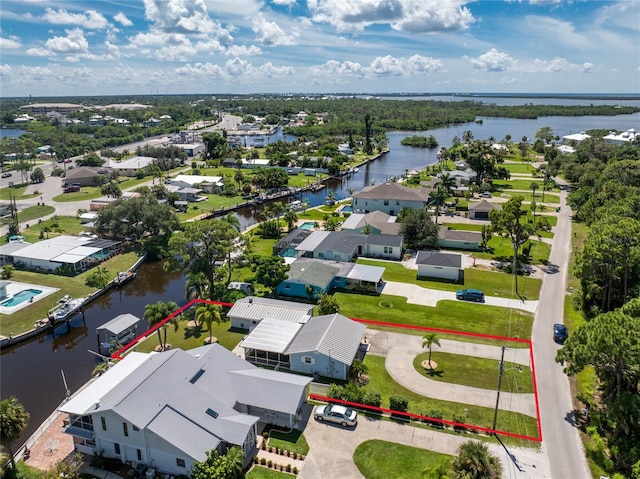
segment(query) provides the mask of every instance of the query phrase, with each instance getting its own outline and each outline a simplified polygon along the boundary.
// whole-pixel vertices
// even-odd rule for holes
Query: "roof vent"
[[[249,304],[252,304],[253,302],[253,298],[249,298]]]
[[[191,379],[189,382],[193,384],[205,373],[204,369],[200,369]]]
[[[218,413],[212,409],[210,408],[209,407],[206,411],[207,414],[214,418],[214,419],[218,417]]]

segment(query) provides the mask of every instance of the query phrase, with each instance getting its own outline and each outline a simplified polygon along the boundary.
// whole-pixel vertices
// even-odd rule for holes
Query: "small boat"
[[[359,172],[359,168],[355,167],[352,171],[355,173]]]
[[[71,296],[69,295],[64,295],[59,301],[58,299],[58,303],[66,303],[70,301],[71,300]]]
[[[117,276],[114,281],[116,283],[116,287],[122,285],[132,279],[136,276],[136,273],[132,271],[127,271],[123,272],[119,272]]]

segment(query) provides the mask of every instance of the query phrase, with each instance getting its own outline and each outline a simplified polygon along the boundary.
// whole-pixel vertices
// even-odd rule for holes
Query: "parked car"
[[[75,185],[72,185],[68,186],[63,189],[63,193],[78,192],[80,191],[80,186]]]
[[[357,414],[355,410],[340,405],[330,404],[332,405],[319,406],[315,409],[314,416],[315,419],[320,422],[324,421],[333,422],[341,425],[344,427],[357,425]]]
[[[7,178],[12,176],[12,173],[8,172],[6,172],[1,175],[1,178]]]
[[[560,344],[564,344],[564,343],[568,337],[568,328],[564,325],[559,323],[555,323],[553,327],[553,338],[555,342]]]
[[[462,290],[458,290],[456,293],[456,299],[460,300],[480,302],[484,302],[484,295],[482,291],[475,289],[466,289]]]
[[[484,198],[491,198],[492,196],[492,194],[488,192],[484,192],[479,194],[479,197]]]

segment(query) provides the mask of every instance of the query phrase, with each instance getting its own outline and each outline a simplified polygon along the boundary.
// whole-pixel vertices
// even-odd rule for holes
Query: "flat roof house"
[[[359,192],[352,194],[354,212],[359,213],[368,213],[374,211],[381,211],[392,216],[396,215],[405,207],[418,210],[426,207],[429,197],[428,190],[424,188],[410,188],[394,182],[387,182],[365,187]]]
[[[160,353],[144,353],[132,352],[61,406],[59,410],[70,415],[65,431],[73,436],[75,449],[91,456],[98,451],[105,456],[135,463],[144,463],[158,472],[173,475],[188,475],[195,461],[205,461],[207,451],[215,450],[222,454],[232,446],[242,447],[248,464],[255,453],[258,424],[272,424],[296,428],[300,410],[306,398],[306,389],[310,379],[302,376],[258,368],[216,343],[187,351],[178,349]]]
[[[242,341],[241,346],[245,351],[245,357],[252,363],[270,366],[275,366],[279,369],[287,370],[315,376],[321,376],[343,380],[347,379],[350,368],[360,348],[366,329],[364,325],[339,314],[332,314],[313,317],[305,324],[282,323],[272,320],[265,320]]]

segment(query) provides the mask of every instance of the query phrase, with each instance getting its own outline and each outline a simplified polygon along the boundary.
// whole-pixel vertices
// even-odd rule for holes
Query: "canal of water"
[[[137,278],[119,290],[114,290],[100,298],[87,309],[84,316],[76,316],[71,322],[72,330],[67,334],[65,325],[57,328],[55,338],[49,335],[3,350],[0,360],[0,397],[16,396],[31,415],[28,427],[16,444],[21,444],[66,396],[62,376],[63,371],[71,392],[75,391],[90,378],[91,371],[101,361],[87,350],[97,349],[96,328],[119,314],[130,313],[142,317],[145,305],[161,301],[174,301],[181,305],[185,303],[185,278],[179,274],[169,274],[162,269],[161,263],[144,264],[140,269]],[[498,141],[509,134],[516,143],[524,136],[532,138],[541,126],[550,126],[560,136],[593,128],[626,130],[640,127],[640,114],[611,117],[551,117],[534,120],[519,120],[484,117],[482,125],[473,123],[423,132],[392,132],[388,133],[390,153],[361,167],[358,173],[348,178],[332,181],[329,185],[339,199],[347,198],[350,187],[357,191],[370,184],[383,182],[392,177],[403,174],[405,170],[419,169],[436,162],[436,149],[428,150],[403,146],[399,143],[404,136],[415,134],[434,135],[441,146],[450,146],[453,136],[462,137],[463,130],[471,130],[475,138],[486,139],[492,136]],[[256,223],[260,211],[245,209],[237,213],[244,227]],[[328,189],[315,193],[306,193],[312,206],[324,203]]]

